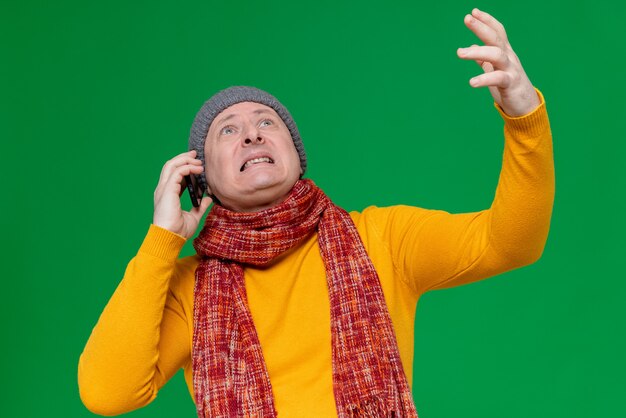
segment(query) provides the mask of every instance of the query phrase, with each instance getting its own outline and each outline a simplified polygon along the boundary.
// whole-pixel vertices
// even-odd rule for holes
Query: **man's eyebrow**
[[[230,114],[216,121],[216,125],[218,125],[231,119],[238,115],[235,114]],[[272,114],[272,113],[269,109],[265,109],[261,108],[253,111],[254,114],[258,114],[265,113]]]
[[[267,113],[272,114],[272,112],[268,109],[261,108],[254,111],[252,112],[256,114]]]

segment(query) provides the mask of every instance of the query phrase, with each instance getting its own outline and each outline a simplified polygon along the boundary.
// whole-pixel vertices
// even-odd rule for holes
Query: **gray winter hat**
[[[218,92],[205,102],[198,112],[194,120],[190,131],[189,144],[189,150],[195,149],[197,153],[197,158],[201,160],[204,165],[204,147],[209,128],[216,116],[228,107],[241,102],[256,102],[273,108],[283,121],[287,127],[291,135],[295,147],[299,156],[302,173],[306,170],[307,162],[304,147],[296,125],[288,110],[272,95],[262,90],[253,87],[243,86],[233,86]],[[206,189],[206,180],[204,172],[200,177],[203,188]]]

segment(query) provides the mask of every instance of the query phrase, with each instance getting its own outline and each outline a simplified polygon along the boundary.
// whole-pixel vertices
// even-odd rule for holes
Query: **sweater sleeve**
[[[554,166],[552,152],[552,138],[543,95],[537,90],[541,103],[534,111],[524,116],[513,118],[508,116],[496,105],[505,123],[504,130],[505,143],[502,167],[493,202],[489,209],[474,213],[452,214],[442,211],[400,206],[388,208],[385,224],[379,227],[379,234],[388,247],[396,269],[418,295],[429,290],[456,286],[472,282],[532,263],[541,257],[548,233],[554,196]]]
[[[189,356],[189,344],[187,326],[182,306],[170,289],[170,283],[176,272],[176,259],[186,239],[152,224],[137,254],[128,265],[123,278],[101,315],[79,359],[78,380],[81,399],[87,408],[95,413],[103,415],[114,415],[130,411],[146,405],[154,399],[159,389],[182,367]]]

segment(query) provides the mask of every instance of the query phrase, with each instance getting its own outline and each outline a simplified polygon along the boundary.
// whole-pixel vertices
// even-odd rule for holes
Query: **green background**
[[[425,294],[417,309],[414,394],[421,418],[466,417],[624,417],[626,361],[624,246],[625,221],[624,130],[624,6],[617,2],[486,1],[392,2],[145,2],[7,2],[0,5],[0,124],[1,150],[2,320],[0,415],[4,417],[92,417],[79,400],[76,378],[78,358],[94,324],[151,223],[153,191],[163,162],[185,150],[190,125],[201,104],[215,91],[234,84],[254,85],[272,92],[292,111],[304,139],[309,161],[309,174],[337,204],[351,210],[402,203],[457,212],[477,211],[490,206],[502,159],[502,122],[487,90],[473,90],[467,82],[480,68],[456,58],[456,48],[477,42],[462,20],[473,6],[489,11],[505,24],[512,44],[534,84],[545,94],[554,136],[557,192],[550,235],[543,257],[534,265],[471,285]],[[195,411],[180,372],[148,407],[128,415],[135,417],[193,417]]]

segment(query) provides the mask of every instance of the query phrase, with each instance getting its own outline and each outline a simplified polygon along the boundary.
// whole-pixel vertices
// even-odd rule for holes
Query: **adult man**
[[[410,207],[371,208],[349,214],[336,207],[310,180],[299,180],[307,165],[299,134],[288,111],[271,95],[250,87],[229,88],[213,96],[196,115],[190,138],[191,151],[175,157],[164,166],[156,191],[153,225],[93,332],[79,363],[79,378],[83,402],[96,413],[112,414],[133,410],[153,400],[159,388],[182,366],[200,416],[355,416],[417,416],[410,391],[413,350],[413,316],[418,297],[427,290],[463,284],[533,262],[541,255],[548,230],[554,188],[550,131],[543,101],[528,79],[507,40],[503,26],[489,14],[474,9],[464,22],[486,44],[458,50],[459,58],[476,60],[486,72],[470,81],[473,87],[488,86],[505,121],[506,146],[501,177],[492,208],[483,212],[456,215]],[[218,204],[214,205],[194,245],[198,256],[176,259],[182,246],[194,233],[212,198],[205,197],[198,208],[182,212],[179,197],[184,176],[196,174]]]

